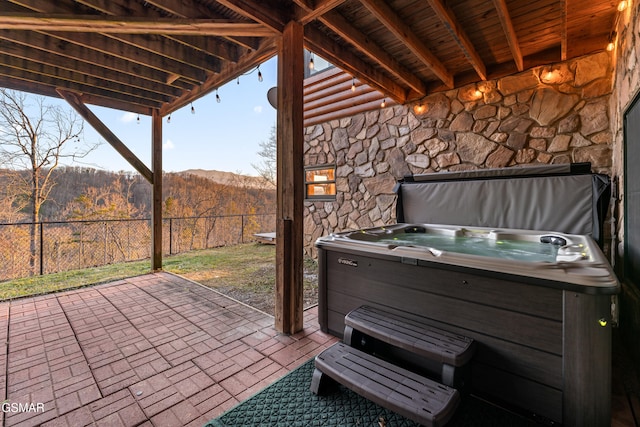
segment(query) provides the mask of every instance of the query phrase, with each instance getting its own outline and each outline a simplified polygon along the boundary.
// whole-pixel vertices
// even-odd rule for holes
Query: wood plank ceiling
[[[432,92],[512,73],[532,66],[568,59],[605,48],[613,30],[617,4],[614,0],[217,0],[4,0],[0,4],[0,86],[55,97],[60,89],[77,93],[83,103],[98,105],[149,115],[154,109],[166,115],[254,68],[277,53],[279,38],[286,23],[293,20],[304,24],[304,43],[307,48],[400,103],[418,99]]]

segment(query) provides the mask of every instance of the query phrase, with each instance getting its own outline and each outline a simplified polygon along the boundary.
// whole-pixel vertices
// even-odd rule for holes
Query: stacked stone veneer
[[[615,233],[619,245],[611,245],[615,250],[614,265],[622,282],[622,292],[619,305],[620,315],[620,329],[626,345],[635,362],[636,372],[640,372],[640,341],[637,337],[640,333],[640,290],[637,283],[633,283],[628,280],[623,280],[623,257],[625,248],[624,187],[623,183],[625,179],[624,170],[624,113],[640,93],[640,3],[634,0],[629,8],[623,12],[616,31],[617,32],[615,84],[611,105],[612,127],[614,131],[614,143],[612,173],[621,179],[617,187],[619,195],[615,213],[617,229]],[[627,165],[627,167],[639,167],[636,165]],[[630,144],[639,142],[629,140]]]
[[[319,237],[335,231],[371,227],[395,222],[395,197],[393,190],[396,181],[406,175],[483,168],[495,168],[537,163],[591,162],[595,171],[610,173],[612,153],[609,113],[612,79],[610,55],[605,52],[566,62],[534,68],[518,74],[427,96],[418,103],[377,110],[309,127],[305,132],[305,165],[336,164],[336,201],[305,201],[305,252],[315,254],[314,242]]]

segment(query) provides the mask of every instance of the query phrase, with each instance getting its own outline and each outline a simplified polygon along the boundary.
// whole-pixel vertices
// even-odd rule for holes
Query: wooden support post
[[[152,116],[152,171],[153,175],[152,190],[152,216],[151,225],[152,247],[152,270],[157,271],[162,269],[162,193],[163,174],[162,173],[162,117],[158,109],[154,109]]]
[[[286,25],[282,35],[278,59],[277,161],[276,284],[275,328],[281,333],[292,334],[302,330],[303,326],[303,210],[304,188],[303,149],[303,87],[304,71],[303,48],[303,25],[292,21]]]

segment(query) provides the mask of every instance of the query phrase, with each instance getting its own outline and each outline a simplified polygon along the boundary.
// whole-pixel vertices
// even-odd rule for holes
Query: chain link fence
[[[104,220],[0,224],[0,281],[64,271],[88,268],[129,261],[148,259],[151,255],[151,219],[124,219],[120,220]],[[222,216],[169,218],[163,219],[163,250],[165,255],[255,241],[254,233],[275,231],[275,214],[239,214]]]

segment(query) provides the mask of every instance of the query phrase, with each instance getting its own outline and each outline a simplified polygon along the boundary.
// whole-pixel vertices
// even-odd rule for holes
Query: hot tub
[[[348,312],[364,304],[376,306],[411,317],[419,317],[438,327],[474,338],[479,345],[471,367],[472,392],[492,400],[565,425],[610,425],[611,405],[611,296],[619,292],[619,284],[601,250],[589,236],[524,230],[421,224],[398,224],[390,226],[334,234],[317,240],[319,267],[319,318],[321,329],[337,336],[343,335],[343,319]]]

